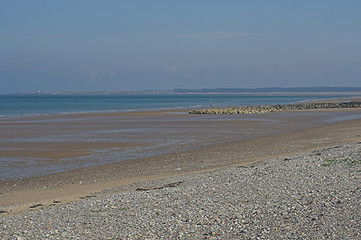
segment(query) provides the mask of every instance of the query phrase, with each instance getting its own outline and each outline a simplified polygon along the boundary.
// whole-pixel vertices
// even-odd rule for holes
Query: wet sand
[[[65,172],[30,178],[4,181],[0,182],[0,203],[2,214],[15,214],[34,209],[35,205],[43,207],[65,203],[89,196],[102,194],[103,190],[132,183],[192,173],[207,171],[228,166],[245,166],[270,157],[290,155],[344,143],[361,141],[361,125],[360,110],[315,111],[292,113],[280,113],[242,117],[226,116],[199,116],[195,117],[165,112],[139,113],[117,113],[61,116],[62,122],[48,120],[59,120],[59,116],[30,117],[15,121],[2,122],[3,138],[20,140],[2,145],[1,156],[15,156],[19,157],[34,156],[40,152],[49,159],[42,163],[51,165],[63,158],[64,153],[70,162],[78,154],[85,157],[99,150],[102,155],[104,150],[114,153],[120,152],[124,149],[152,144],[152,141],[140,141],[136,142],[127,135],[122,135],[127,141],[119,138],[120,132],[106,132],[110,129],[119,129],[119,117],[122,117],[122,129],[128,129],[137,126],[143,131],[151,126],[156,127],[156,132],[151,131],[137,137],[149,139],[169,136],[166,140],[183,139],[183,143],[166,146],[170,151],[160,149],[155,156],[139,158]],[[89,129],[98,134],[102,132],[100,139],[107,137],[113,140],[89,142],[88,135],[81,135],[84,131],[89,133]],[[80,136],[74,143],[64,142],[72,137],[74,133]],[[71,134],[59,142],[48,136],[59,136]],[[36,137],[36,142],[26,141],[21,143],[20,139],[28,139]],[[343,119],[344,115],[355,119],[351,120]],[[133,122],[135,114],[139,122]],[[331,123],[326,122],[329,117],[333,119]],[[162,135],[162,129],[167,135]],[[129,118],[127,123],[124,118]]]

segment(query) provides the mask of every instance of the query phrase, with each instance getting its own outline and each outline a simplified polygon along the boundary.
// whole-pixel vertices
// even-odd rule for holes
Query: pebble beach
[[[2,217],[0,221],[0,239],[361,239],[361,142],[355,142],[285,157],[271,158],[246,167],[229,167],[202,173],[179,176],[160,180],[137,183],[118,188],[109,189],[101,194],[97,193],[82,200],[65,205],[54,206],[44,209],[39,206],[33,206],[34,210],[23,215]]]

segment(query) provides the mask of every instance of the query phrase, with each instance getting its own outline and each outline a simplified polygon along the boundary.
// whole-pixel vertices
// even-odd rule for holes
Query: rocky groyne
[[[188,113],[192,114],[241,114],[262,113],[284,111],[308,110],[319,109],[330,109],[353,108],[361,108],[361,101],[351,101],[349,102],[311,102],[291,104],[277,105],[272,105],[250,106],[237,107],[219,108],[201,109],[193,110]]]

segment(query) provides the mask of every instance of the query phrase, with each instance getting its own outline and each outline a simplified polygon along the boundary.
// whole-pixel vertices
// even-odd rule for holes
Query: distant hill
[[[178,88],[170,90],[145,90],[123,91],[99,91],[95,92],[81,91],[69,91],[65,92],[61,91],[51,92],[40,92],[40,91],[33,93],[13,93],[19,95],[27,94],[46,95],[122,95],[145,94],[149,95],[164,94],[266,94],[273,95],[296,94],[311,94],[315,93],[320,94],[336,94],[350,95],[354,94],[357,95],[361,95],[361,87],[295,87],[291,88],[273,87],[267,88],[213,88],[191,89]]]
[[[339,92],[346,93],[344,92],[351,93],[361,93],[361,87],[295,87],[291,88],[273,87],[268,88],[217,88],[209,89],[211,88],[195,89],[180,89],[182,88],[173,89],[173,93],[341,93]]]

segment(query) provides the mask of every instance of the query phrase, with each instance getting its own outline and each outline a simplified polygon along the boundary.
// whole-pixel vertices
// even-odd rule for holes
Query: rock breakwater
[[[291,104],[277,105],[269,105],[253,106],[233,107],[221,108],[199,109],[193,110],[188,113],[191,114],[241,114],[262,113],[284,111],[308,110],[319,109],[326,109],[357,108],[361,108],[361,101],[352,101],[348,102],[330,102],[332,103],[324,102],[312,102]]]

